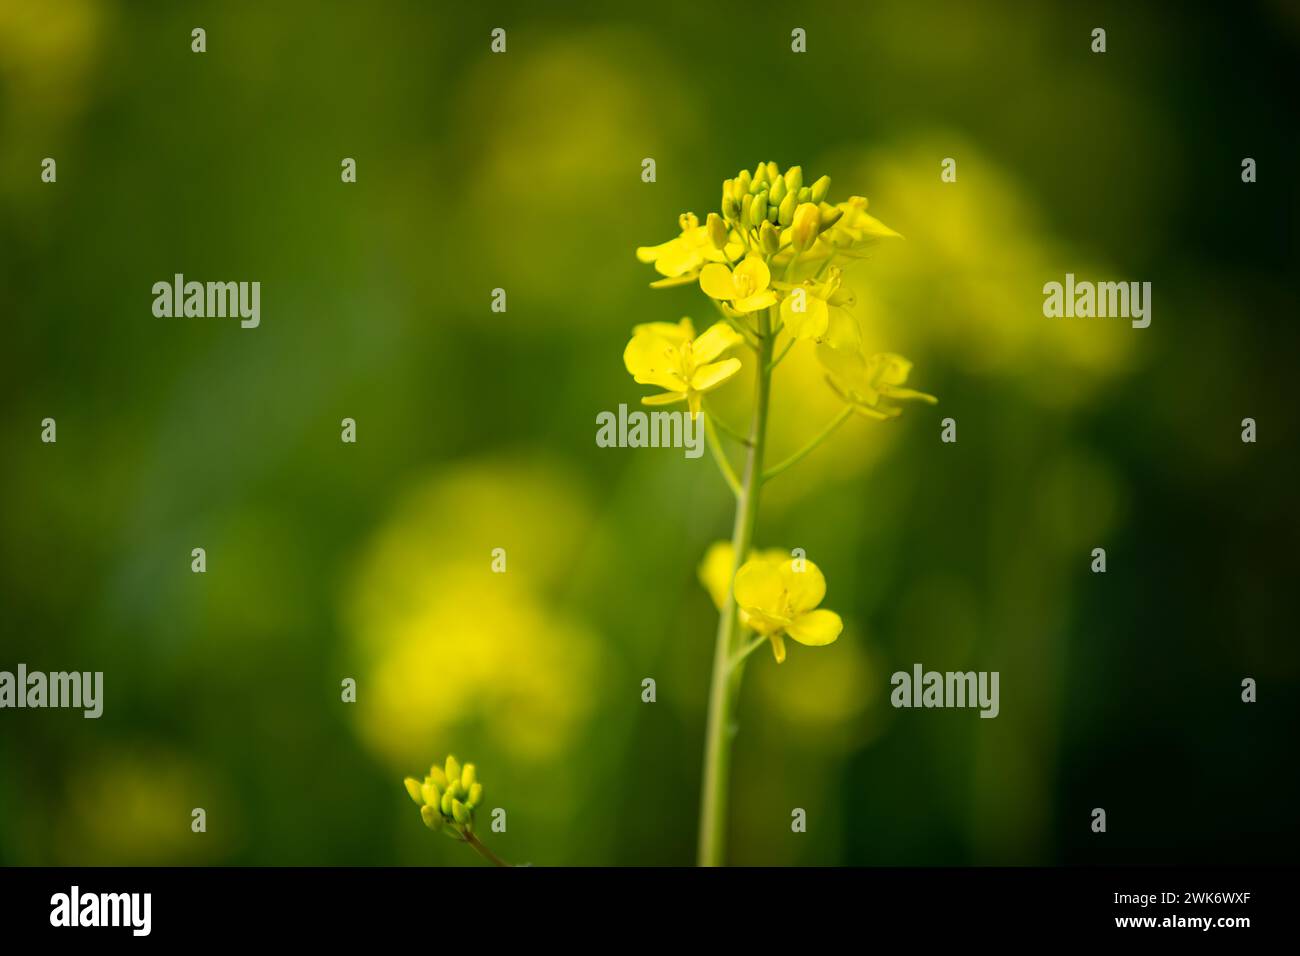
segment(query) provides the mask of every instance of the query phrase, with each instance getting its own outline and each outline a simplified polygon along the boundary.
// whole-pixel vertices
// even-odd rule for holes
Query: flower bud
[[[452,804],[454,799],[451,792],[448,791],[443,793],[440,803],[439,808],[443,816],[450,817],[452,814]]]
[[[792,244],[797,252],[803,252],[812,246],[821,228],[821,222],[820,211],[817,206],[811,203],[804,203],[799,205],[795,211],[791,227],[792,232],[791,237]]]
[[[461,772],[461,767],[456,758],[452,755],[448,755],[445,764],[445,774],[449,785],[460,778]]]
[[[475,808],[482,802],[483,788],[481,783],[476,782],[470,787],[466,803],[471,809]]]
[[[787,227],[791,225],[798,202],[797,195],[792,192],[788,192],[779,207],[778,222],[782,227]]]
[[[741,170],[735,181],[737,189],[739,190],[739,196],[750,192],[750,188],[752,184],[752,177],[748,170]]]
[[[781,174],[778,164],[774,161],[770,161],[766,164],[769,181],[775,181]]]
[[[778,205],[783,201],[789,190],[783,177],[776,180],[769,191],[770,202],[774,205]]]
[[[759,238],[760,244],[764,252],[770,255],[776,254],[780,248],[780,230],[773,225],[770,221],[764,221],[761,226],[759,232]]]
[[[829,192],[831,184],[831,177],[824,175],[812,184],[810,195],[810,201],[819,204],[825,200]]]
[[[768,195],[766,189],[755,197],[750,208],[750,215],[749,220],[754,227],[758,227],[762,222],[766,221],[768,208]]]
[[[754,195],[750,194],[744,196],[741,205],[741,213],[739,220],[743,226],[747,226],[750,222],[751,210],[754,199]]]
[[[715,213],[709,213],[707,220],[707,227],[710,240],[714,247],[720,250],[725,248],[728,236],[728,230],[722,217]]]
[[[441,815],[431,806],[426,805],[421,807],[421,817],[426,826],[432,830],[436,830],[440,829],[443,823]]]
[[[830,227],[841,218],[843,214],[843,210],[823,202],[819,206],[820,230],[824,230]]]
[[[756,166],[752,181],[753,184],[767,183],[768,179],[767,165],[761,162]],[[753,187],[751,184],[751,191]]]
[[[447,779],[441,766],[432,766],[426,779],[427,781],[431,781],[441,789],[445,788],[447,784]]]
[[[779,216],[779,210],[778,206],[774,204],[770,204],[767,211],[767,220],[773,224],[776,224]]]
[[[440,806],[442,796],[438,787],[431,782],[426,781],[421,788],[421,796],[423,804],[436,808]]]
[[[808,187],[804,187],[796,191],[799,203],[811,202],[811,189]]]
[[[459,800],[453,800],[451,807],[451,815],[456,822],[462,825],[468,823],[471,817],[471,811]]]
[[[801,166],[793,166],[785,172],[784,178],[787,186],[792,192],[799,192],[803,185],[803,176]]]
[[[415,804],[422,804],[422,800],[421,783],[413,777],[406,777],[403,782],[406,790]]]
[[[476,781],[476,767],[472,764],[468,763],[463,766],[460,781],[461,789],[467,793],[470,788]]]
[[[739,187],[734,180],[726,180],[723,185],[722,200],[720,208],[724,219],[728,221],[736,221],[740,214],[740,203],[737,191]]]

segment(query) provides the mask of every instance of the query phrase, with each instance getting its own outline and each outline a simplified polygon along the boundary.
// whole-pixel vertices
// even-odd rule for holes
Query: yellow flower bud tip
[[[727,244],[728,236],[728,230],[725,222],[722,217],[715,213],[709,213],[707,220],[707,228],[710,241],[717,250],[724,250]]]
[[[790,226],[793,220],[794,213],[798,205],[797,195],[793,192],[789,192],[780,204],[778,216],[778,222],[782,227],[786,227]]]
[[[760,243],[764,252],[770,255],[776,254],[780,248],[780,231],[769,221],[764,221],[760,228],[759,235]]]
[[[801,166],[793,166],[785,172],[784,179],[787,187],[792,191],[799,192],[803,185],[803,176]]]
[[[820,211],[817,206],[811,203],[804,203],[799,205],[795,211],[791,227],[791,241],[797,252],[802,252],[811,247],[821,229],[821,218]]]
[[[775,205],[779,205],[789,191],[784,178],[778,178],[773,184],[770,190],[770,202]]]
[[[421,807],[421,817],[426,826],[432,830],[437,830],[441,828],[443,823],[441,815],[431,806],[426,805]]]
[[[751,176],[748,170],[741,170],[734,182],[741,195],[749,192],[753,181]]]
[[[767,213],[767,220],[774,224],[778,221],[779,213],[778,206],[774,205],[769,205]]]
[[[448,784],[459,779],[461,774],[461,766],[457,760],[453,755],[449,755],[446,759],[445,766],[445,772]]]
[[[812,184],[809,198],[811,202],[820,203],[825,201],[829,192],[831,184],[831,177],[824,175]]]
[[[421,783],[413,777],[406,777],[403,782],[407,792],[415,804],[420,804],[423,802],[422,797],[422,790]]]
[[[756,167],[752,178],[754,182],[766,182],[768,177],[767,165],[760,162]]]
[[[459,800],[453,800],[451,807],[453,819],[458,823],[463,825],[468,823],[471,817],[471,811]]]
[[[439,808],[443,816],[450,817],[452,814],[452,804],[454,799],[451,792],[448,791],[443,793],[440,803]]]
[[[835,224],[843,215],[844,211],[841,209],[822,202],[819,207],[820,221],[820,229],[824,230]]]
[[[811,188],[807,187],[804,187],[796,191],[799,203],[803,203],[812,201],[811,194]]]
[[[426,782],[421,789],[421,795],[423,804],[436,808],[440,806],[441,800],[441,796],[440,789],[433,783]]]
[[[767,218],[768,204],[767,192],[765,190],[755,196],[750,208],[750,220],[753,226],[758,227]]]
[[[741,205],[741,214],[740,219],[743,224],[748,225],[750,221],[752,207],[754,199],[753,195],[747,195],[743,197]]]
[[[475,764],[465,764],[462,770],[460,782],[462,791],[468,792],[469,788],[477,781]]]
[[[774,181],[781,175],[780,169],[778,165],[775,161],[769,161],[766,165],[767,169],[767,173],[769,180]]]
[[[447,784],[447,780],[442,768],[439,766],[432,766],[425,782],[432,782],[441,789],[445,788]]]
[[[471,809],[475,808],[482,802],[483,788],[481,783],[475,782],[470,786],[466,803]]]

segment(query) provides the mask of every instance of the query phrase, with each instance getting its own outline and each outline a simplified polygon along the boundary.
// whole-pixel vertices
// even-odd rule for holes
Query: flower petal
[[[732,275],[727,266],[719,263],[710,263],[701,270],[699,281],[701,289],[713,299],[722,300],[732,299],[736,294],[736,289],[732,279]]]
[[[775,292],[769,289],[736,301],[731,304],[735,312],[742,313],[749,313],[770,307],[777,302],[777,297]]]
[[[784,630],[794,640],[806,646],[823,646],[833,643],[842,632],[843,622],[839,615],[832,611],[819,609],[807,613],[795,618]]]
[[[793,559],[783,562],[780,569],[783,588],[786,592],[791,615],[795,617],[817,607],[825,596],[826,584],[822,572],[811,560],[802,559],[803,571],[796,571]]]
[[[693,342],[691,352],[693,361],[700,365],[711,362],[725,350],[743,342],[740,334],[726,322],[717,322],[703,333]]]
[[[803,288],[802,292],[804,308],[802,312],[795,308],[799,298],[794,291],[781,302],[780,313],[785,331],[797,340],[819,338],[826,333],[829,319],[829,311],[825,302],[814,296],[810,290]]]
[[[763,259],[755,255],[747,257],[736,266],[735,273],[738,278],[746,278],[750,280],[750,287],[755,294],[768,288],[771,280],[770,271]]]
[[[703,366],[695,370],[690,383],[690,388],[695,391],[702,392],[710,390],[720,385],[739,371],[742,363],[739,359],[733,357],[723,361]]]
[[[698,568],[698,577],[708,592],[716,608],[720,611],[728,596],[734,564],[734,550],[731,541],[717,541],[709,547]]]
[[[761,559],[747,561],[737,572],[734,584],[734,592],[737,603],[749,611],[766,611],[778,613],[781,608],[784,587],[779,567],[770,562]]]
[[[670,391],[656,395],[646,396],[641,399],[641,403],[645,405],[662,405],[671,404],[685,400],[688,395],[684,392],[674,392]]]

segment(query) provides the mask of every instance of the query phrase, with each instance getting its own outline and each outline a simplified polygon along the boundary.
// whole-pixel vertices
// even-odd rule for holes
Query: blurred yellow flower
[[[699,580],[709,594],[716,608],[721,610],[729,595],[731,582],[734,568],[734,547],[730,540],[722,540],[714,543],[708,548],[697,570]],[[789,554],[781,549],[765,549],[760,551],[750,550],[748,557],[758,558],[780,564]]]
[[[733,269],[724,264],[714,263],[705,266],[700,273],[699,282],[702,290],[713,299],[729,303],[731,309],[738,314],[751,313],[771,306],[777,302],[776,293],[770,287],[771,277],[768,267],[761,258],[750,254]]]
[[[936,405],[937,399],[933,396],[916,390],[902,387],[911,372],[912,362],[895,353],[878,353],[868,359],[856,352],[833,349],[822,346],[817,348],[817,356],[827,373],[827,381],[833,390],[863,415],[881,420],[897,417],[902,411],[896,406],[883,403],[882,398],[897,401],[920,401]]]
[[[783,330],[797,340],[812,340],[836,349],[860,350],[862,338],[858,322],[847,309],[854,303],[854,296],[842,290],[842,271],[834,266],[827,270],[826,280],[819,282],[810,279],[799,286],[792,287],[781,302],[780,311]]]
[[[736,600],[742,611],[741,619],[745,626],[770,639],[777,663],[783,662],[786,655],[784,635],[806,646],[823,646],[834,642],[842,631],[843,621],[835,612],[817,608],[825,595],[825,580],[819,568],[807,559],[776,561],[758,558],[747,561],[737,572],[734,585]]]
[[[864,258],[882,239],[904,237],[867,212],[868,201],[865,197],[854,196],[835,206],[844,214],[820,235],[816,244],[808,253],[809,258],[825,257],[836,253],[851,258]]]
[[[679,217],[681,235],[658,245],[638,247],[636,253],[638,260],[644,263],[653,263],[656,271],[668,278],[651,284],[656,287],[681,284],[692,281],[705,263],[723,263],[729,261],[727,252],[717,247],[710,235],[707,226],[700,225],[697,216],[688,212]],[[731,259],[741,255],[742,247],[737,243],[729,244],[727,248],[732,251]]]
[[[690,318],[684,318],[678,323],[654,322],[636,326],[624,353],[625,366],[638,384],[656,385],[667,390],[663,393],[642,398],[643,405],[659,405],[687,401],[692,417],[699,414],[702,394],[718,387],[737,373],[742,365],[735,357],[715,362],[722,353],[742,341],[740,334],[724,322],[716,323],[696,338]]]

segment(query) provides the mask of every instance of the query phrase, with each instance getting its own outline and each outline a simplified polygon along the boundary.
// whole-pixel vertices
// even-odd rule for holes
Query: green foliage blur
[[[3,1],[0,15],[0,669],[105,671],[105,713],[0,710],[0,864],[482,864],[476,855],[425,830],[400,781],[450,752],[476,763],[488,806],[507,809],[508,832],[483,837],[504,858],[541,865],[692,863],[715,613],[695,570],[709,543],[730,536],[732,499],[707,457],[595,447],[595,415],[641,398],[620,359],[633,323],[711,315],[698,289],[653,290],[633,248],[673,237],[679,212],[714,210],[723,178],[766,158],[834,177],[834,198],[868,195],[872,213],[905,236],[850,275],[868,345],[913,359],[912,384],[941,399],[887,424],[859,421],[764,491],[758,544],[808,551],[847,630],[835,645],[750,662],[736,743],[730,859],[741,864],[945,864],[1260,861],[1295,857],[1294,725],[1297,692],[1294,98],[1300,17],[1284,2],[1210,12],[1189,5],[848,2],[805,4],[165,4]],[[1001,715],[892,709],[888,675],[914,665],[1001,672]],[[1152,281],[1152,324],[1043,318],[1041,286],[1069,271],[1083,279]],[[260,280],[263,323],[153,317],[151,285],[180,272],[194,280]],[[835,413],[837,402],[802,349],[776,373],[773,461]],[[743,375],[717,395],[739,420],[750,389]],[[1109,833],[1089,832],[1091,808],[1107,808]],[[1092,27],[1108,29],[1108,53],[1089,52]],[[507,29],[508,53],[488,53],[492,28]],[[1107,548],[1108,573],[1089,573],[1092,548]],[[958,420],[958,444],[938,442],[945,416]],[[1242,157],[1258,160],[1259,183],[1240,182]],[[790,53],[792,27],[808,31],[808,54]],[[191,808],[207,809],[208,833],[190,833]],[[207,574],[190,573],[191,548],[207,549]],[[44,417],[57,418],[58,444],[39,442]],[[1239,701],[1245,676],[1259,681],[1259,703]],[[342,158],[357,159],[358,183],[340,183]],[[1239,441],[1245,416],[1259,421],[1256,445]],[[940,183],[942,158],[957,159],[958,182]],[[793,807],[808,811],[808,833],[790,832]],[[45,156],[58,160],[56,185],[38,178]],[[207,29],[207,53],[189,51],[194,26]],[[357,444],[340,442],[342,418],[357,420]],[[495,287],[508,290],[508,312],[488,310]],[[344,677],[358,681],[357,703],[340,702]],[[657,160],[657,183],[640,181],[642,158]]]

